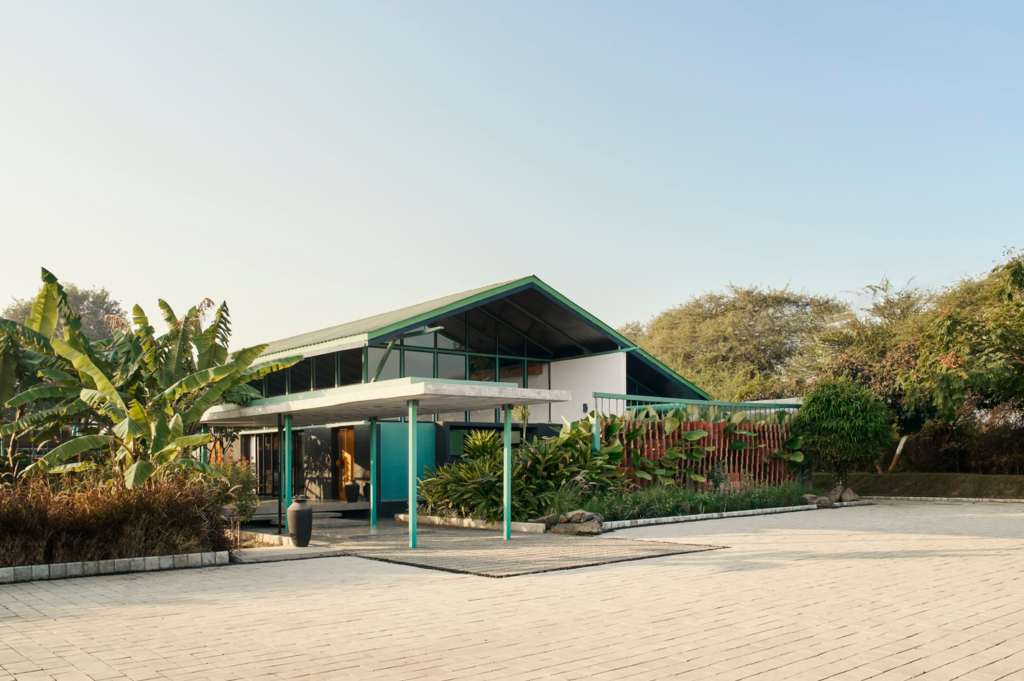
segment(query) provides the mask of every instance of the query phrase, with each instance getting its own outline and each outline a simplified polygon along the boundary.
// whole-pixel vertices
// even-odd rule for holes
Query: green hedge
[[[18,487],[0,487],[0,566],[71,562],[227,550],[231,546],[218,489],[201,481],[167,481],[132,489],[116,484],[87,480],[65,486],[53,485],[44,480],[23,481]]]
[[[994,475],[959,473],[892,473],[886,474],[856,473],[849,475],[848,486],[860,495],[1009,499],[1024,499],[1024,476],[1014,475]],[[827,489],[833,483],[830,474],[814,473],[814,487]]]
[[[737,492],[723,492],[693,491],[670,485],[659,485],[637,490],[623,491],[611,491],[585,500],[582,505],[583,510],[599,513],[608,521],[665,517],[706,513],[792,506],[801,504],[800,496],[813,492],[792,483],[776,487],[760,486]]]

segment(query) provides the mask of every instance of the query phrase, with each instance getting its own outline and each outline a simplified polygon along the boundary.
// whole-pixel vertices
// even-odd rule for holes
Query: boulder
[[[543,523],[546,527],[547,530],[551,530],[555,525],[559,523],[560,518],[559,514],[552,514],[543,516],[530,522],[539,523]]]
[[[806,494],[801,496],[801,501],[806,505],[817,503],[816,502],[818,498],[815,494]]]
[[[841,494],[840,501],[845,502],[850,502],[857,501],[861,498],[853,490],[849,488],[845,488]]]
[[[574,524],[572,534],[579,535],[598,535],[602,533],[602,526],[601,521],[594,519],[585,522]]]
[[[841,483],[836,483],[831,489],[828,495],[832,502],[836,502],[840,501],[844,488]]]
[[[576,510],[565,514],[560,517],[558,523],[583,523],[598,519],[603,522],[603,517],[598,514],[593,513],[582,510]]]
[[[815,502],[818,508],[836,508],[835,504],[829,496],[817,498],[816,502]]]
[[[550,532],[554,534],[573,534],[574,532],[575,525],[571,523],[558,523],[551,528]]]

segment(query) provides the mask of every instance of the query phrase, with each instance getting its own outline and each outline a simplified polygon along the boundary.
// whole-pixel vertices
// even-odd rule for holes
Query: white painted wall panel
[[[626,352],[615,353],[555,362],[551,363],[551,389],[571,391],[572,397],[570,402],[551,404],[551,423],[561,423],[563,414],[570,421],[584,417],[583,404],[587,405],[588,410],[593,410],[594,406],[593,392],[602,392],[621,394],[626,393]]]

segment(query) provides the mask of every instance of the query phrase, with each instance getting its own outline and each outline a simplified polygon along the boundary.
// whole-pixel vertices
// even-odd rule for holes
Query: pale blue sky
[[[889,277],[933,286],[988,269],[1008,245],[1024,246],[1024,40],[1024,4],[1013,2],[517,2],[322,2],[26,3],[9,0],[0,6],[0,303],[35,292],[40,264],[75,283],[105,285],[127,304],[140,302],[154,315],[158,296],[182,309],[206,296],[230,302],[238,343],[252,343],[333,324],[456,291],[534,273],[611,324],[648,316],[704,290],[753,283],[838,293]]]

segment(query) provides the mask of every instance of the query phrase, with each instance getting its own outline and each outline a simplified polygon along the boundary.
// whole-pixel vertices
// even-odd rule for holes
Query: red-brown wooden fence
[[[694,465],[694,469],[706,477],[707,472],[724,460],[725,470],[733,484],[759,484],[776,485],[797,480],[797,471],[788,471],[788,462],[770,455],[777,450],[783,449],[783,444],[792,436],[789,424],[767,423],[739,423],[739,430],[753,432],[757,436],[725,435],[726,422],[682,422],[678,430],[666,436],[662,420],[627,420],[625,424],[624,433],[632,432],[639,427],[645,429],[640,438],[629,444],[629,448],[644,457],[656,461],[681,438],[683,432],[699,430],[707,431],[708,435],[695,444],[715,449]],[[747,449],[729,449],[728,440],[739,440],[747,444]],[[627,455],[622,465],[630,472],[633,468],[631,457]]]

